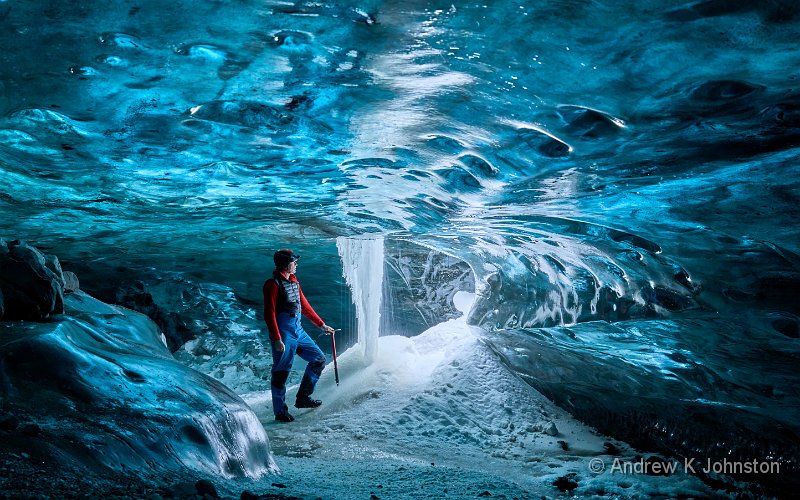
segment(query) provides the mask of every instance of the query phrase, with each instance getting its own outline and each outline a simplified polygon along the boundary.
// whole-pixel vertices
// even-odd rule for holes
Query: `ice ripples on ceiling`
[[[499,143],[482,123],[453,119],[446,104],[455,98],[468,105],[465,92],[474,79],[465,72],[453,71],[443,64],[444,52],[431,46],[431,39],[445,35],[438,12],[386,12],[387,20],[412,21],[408,35],[391,22],[375,26],[374,17],[360,8],[300,4],[290,7],[279,5],[252,12],[224,11],[238,26],[236,32],[206,25],[204,40],[189,40],[198,31],[193,23],[209,22],[213,13],[176,23],[176,10],[168,10],[161,20],[164,31],[143,25],[151,6],[106,13],[89,4],[72,13],[52,6],[49,17],[76,23],[24,26],[59,41],[52,49],[65,59],[86,59],[51,79],[71,95],[19,95],[15,101],[50,99],[65,113],[30,108],[10,114],[3,145],[12,148],[9,164],[30,163],[59,163],[52,170],[85,170],[95,191],[76,202],[110,198],[120,201],[120,211],[130,215],[173,209],[171,218],[181,219],[180,209],[200,210],[222,208],[227,212],[244,212],[257,208],[262,221],[289,202],[282,192],[302,203],[304,195],[323,204],[343,192],[346,200],[310,213],[335,220],[341,214],[357,216],[348,226],[358,232],[362,217],[386,220],[377,227],[427,230],[467,203],[473,204],[502,186],[503,171],[515,175],[520,159],[501,157],[516,141],[529,145],[537,156],[558,157],[571,151],[568,145],[538,125],[502,121]],[[346,201],[348,194],[361,189],[376,193],[372,203]],[[371,158],[405,164],[389,172],[379,172]],[[28,19],[19,5],[8,16],[21,29]],[[90,191],[79,174],[58,182],[79,184],[83,193]],[[242,165],[242,170],[216,168],[220,161]],[[454,136],[446,152],[437,147],[448,134]],[[21,117],[28,119],[20,133],[11,132]],[[126,14],[127,24],[114,20],[113,14]],[[98,182],[98,169],[106,175]]]
[[[361,216],[388,220],[379,225],[382,229],[419,227],[423,232],[445,217],[501,188],[504,177],[519,175],[518,158],[502,156],[517,142],[527,144],[536,157],[561,157],[572,148],[542,126],[496,117],[486,124],[455,120],[446,104],[454,98],[467,105],[466,89],[474,84],[474,77],[443,65],[443,52],[430,46],[429,39],[442,34],[437,12],[387,12],[387,16],[417,17],[408,34],[390,23],[375,26],[374,18],[357,8],[313,5],[277,6],[252,13],[257,22],[236,11],[225,12],[241,24],[235,32],[207,25],[204,40],[188,41],[204,17],[186,19],[179,25],[170,9],[161,20],[163,28],[176,29],[170,34],[142,24],[151,6],[130,9],[123,24],[112,17],[123,12],[105,12],[90,3],[74,12],[52,6],[47,15],[63,24],[28,25],[30,12],[18,5],[6,16],[19,29],[36,30],[40,37],[56,40],[42,61],[25,61],[20,69],[42,72],[58,59],[83,61],[63,68],[63,73],[41,74],[36,84],[53,88],[22,89],[11,79],[13,107],[39,105],[11,112],[3,122],[3,147],[9,166],[30,165],[26,172],[39,180],[54,176],[58,187],[75,184],[76,203],[113,198],[125,214],[148,213],[171,208],[225,207],[229,212],[263,206],[262,219],[286,204],[281,187],[297,196],[332,202],[335,195],[362,189],[377,192],[374,205],[338,203],[313,215],[337,220],[340,214],[357,216],[348,226],[358,232]],[[404,165],[391,172],[373,173],[388,162]],[[221,162],[242,165],[241,170],[216,168]],[[377,183],[394,197],[370,188]],[[428,210],[433,217],[414,218]],[[496,135],[486,127],[499,125]]]
[[[9,35],[3,82],[5,115],[0,122],[0,157],[3,163],[4,230],[53,242],[52,221],[90,246],[125,246],[142,251],[156,242],[188,254],[231,240],[224,228],[234,223],[239,240],[253,245],[278,222],[291,222],[286,231],[309,226],[328,234],[400,231],[436,240],[458,239],[448,250],[466,259],[481,254],[474,268],[481,269],[486,254],[585,261],[617,259],[613,230],[665,249],[659,269],[649,267],[634,281],[662,283],[661,276],[674,277],[685,264],[670,262],[683,248],[669,242],[705,247],[736,230],[737,223],[764,235],[763,220],[796,219],[791,185],[780,187],[796,147],[799,98],[777,67],[795,67],[793,11],[753,6],[729,11],[711,2],[680,7],[650,2],[623,11],[611,4],[570,2],[525,6],[461,4],[440,11],[423,2],[401,7],[380,4],[272,3],[245,5],[142,4],[134,8],[88,2],[74,9],[52,4],[41,13],[34,4],[13,3],[2,12],[9,31],[39,42],[37,57],[28,57],[29,45]],[[754,201],[740,179],[753,178],[762,188],[758,225],[740,217]],[[716,201],[714,214],[680,208],[699,199]],[[629,275],[648,264],[622,262],[614,265]],[[770,244],[795,251],[791,232]],[[577,277],[568,277],[561,298],[568,296]],[[576,224],[587,225],[579,235],[563,229]],[[705,234],[690,241],[682,236],[695,230]],[[599,288],[621,278],[597,279]],[[174,243],[162,241],[167,228]],[[767,50],[768,61],[754,57]]]

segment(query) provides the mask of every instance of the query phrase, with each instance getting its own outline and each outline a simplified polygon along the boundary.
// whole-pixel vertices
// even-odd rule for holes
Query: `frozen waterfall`
[[[337,237],[337,248],[343,264],[343,275],[351,289],[352,299],[356,309],[356,316],[358,336],[358,344],[363,351],[364,359],[368,365],[375,360],[378,350],[378,338],[380,334],[380,314],[383,278],[384,242],[383,236],[373,237]]]

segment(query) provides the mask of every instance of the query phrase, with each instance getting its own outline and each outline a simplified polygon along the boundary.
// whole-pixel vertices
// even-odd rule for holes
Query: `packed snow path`
[[[332,365],[326,368],[314,395],[325,402],[318,410],[291,410],[296,419],[291,425],[274,422],[268,393],[255,393],[244,396],[265,424],[282,476],[275,481],[287,487],[280,492],[307,498],[369,498],[373,494],[381,498],[474,497],[488,492],[494,497],[523,498],[560,493],[552,484],[558,478],[575,472],[579,494],[604,496],[709,495],[708,489],[698,479],[681,473],[668,477],[609,473],[613,460],[632,461],[635,454],[628,446],[599,435],[571,417],[505,368],[495,354],[481,342],[482,330],[467,325],[464,317],[435,326],[417,337],[381,336],[376,361],[366,367],[359,349],[350,349],[339,356],[340,386],[335,385]],[[589,467],[593,458],[602,459],[607,467],[605,473],[593,474]],[[611,441],[620,451],[618,458],[606,454],[604,444]],[[459,292],[460,309],[470,306],[472,295]],[[292,388],[286,400],[292,403],[296,387]],[[293,368],[303,370],[302,363]]]

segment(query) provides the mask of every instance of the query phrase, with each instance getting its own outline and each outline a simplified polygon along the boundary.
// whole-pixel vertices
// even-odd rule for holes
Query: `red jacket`
[[[270,279],[265,282],[262,290],[264,299],[264,319],[269,330],[269,336],[272,341],[282,340],[276,317],[276,303],[278,295],[278,285],[274,279]],[[301,312],[305,316],[317,326],[322,327],[325,323],[317,314],[313,309],[300,288],[299,290],[301,305]],[[294,274],[289,275],[289,281],[297,283],[299,288],[299,282]]]

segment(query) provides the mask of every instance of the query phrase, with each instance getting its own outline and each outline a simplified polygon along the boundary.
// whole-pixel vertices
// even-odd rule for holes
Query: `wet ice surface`
[[[319,409],[291,411],[297,420],[290,424],[274,423],[268,393],[252,393],[244,397],[264,422],[282,476],[270,480],[288,486],[277,491],[306,497],[359,498],[374,493],[385,498],[473,497],[487,491],[496,496],[524,498],[555,494],[554,480],[575,471],[581,495],[703,495],[712,492],[699,479],[682,474],[666,477],[589,472],[591,458],[603,459],[610,469],[615,457],[606,454],[604,443],[613,442],[620,450],[619,460],[631,461],[636,453],[624,444],[599,435],[550,402],[506,368],[482,340],[486,332],[468,326],[462,318],[443,323],[412,339],[397,336],[381,337],[375,363],[365,366],[360,348],[354,348],[339,356],[341,386],[334,385],[332,365],[327,367],[314,394],[325,402]],[[556,425],[557,436],[546,433],[552,424]],[[288,401],[292,401],[295,388],[289,391]]]
[[[151,478],[163,475],[160,480],[182,471],[228,479],[236,477],[258,478],[273,473],[275,469],[266,434],[250,408],[234,393],[214,379],[189,368],[173,359],[153,322],[143,315],[98,301],[78,290],[65,296],[65,315],[54,316],[50,322],[0,322],[3,416],[33,423],[37,430],[27,438],[4,427],[3,464],[23,462],[46,469],[55,465],[89,478],[111,473]],[[53,486],[45,484],[42,491],[50,492]]]

